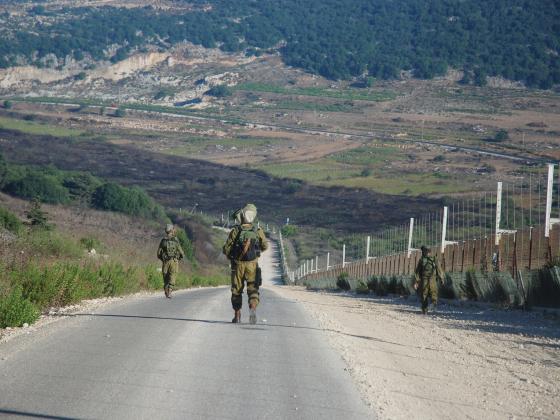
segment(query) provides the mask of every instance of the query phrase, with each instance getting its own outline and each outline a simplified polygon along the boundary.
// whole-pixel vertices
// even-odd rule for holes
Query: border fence
[[[438,258],[445,273],[499,273],[508,277],[519,289],[523,289],[532,271],[560,263],[560,172],[555,182],[555,164],[549,164],[546,178],[531,175],[517,183],[505,184],[499,181],[495,193],[481,193],[477,196],[447,204],[438,212],[411,219],[407,222],[367,236],[353,236],[346,240],[339,252],[327,253],[302,261],[296,269],[288,272],[287,278],[293,283],[312,285],[328,279],[333,280],[344,274],[353,279],[367,281],[373,277],[412,277],[421,254],[419,250],[421,245],[427,245]],[[552,273],[553,279],[560,286],[557,270]]]

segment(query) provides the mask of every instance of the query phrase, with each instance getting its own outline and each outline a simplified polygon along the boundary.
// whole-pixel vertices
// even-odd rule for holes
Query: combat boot
[[[232,320],[232,323],[240,323],[241,321],[241,310],[235,310],[235,312],[234,316]]]
[[[169,287],[168,286],[164,286],[164,289],[165,297],[168,298],[170,297]]]
[[[172,290],[173,290],[171,286],[169,286],[168,291],[168,293],[167,298],[171,299],[172,297]]]
[[[250,306],[250,315],[249,320],[250,324],[256,324],[257,322],[256,309],[254,306]]]

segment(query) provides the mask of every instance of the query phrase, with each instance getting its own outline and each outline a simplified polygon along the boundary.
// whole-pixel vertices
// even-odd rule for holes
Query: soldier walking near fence
[[[415,290],[420,289],[420,293],[422,313],[425,314],[428,312],[428,300],[431,299],[432,307],[432,312],[436,310],[438,299],[438,281],[443,284],[444,278],[444,274],[440,266],[436,256],[431,256],[431,249],[424,246],[421,247],[422,254],[415,271],[415,281],[414,286]]]
[[[166,236],[160,242],[157,253],[157,257],[162,261],[162,272],[164,283],[164,293],[167,298],[171,298],[171,293],[175,284],[175,280],[179,269],[179,262],[184,256],[184,252],[177,237],[175,235],[175,227],[171,224],[167,224],[165,230]]]
[[[259,289],[261,280],[260,269],[257,264],[260,253],[269,247],[263,230],[255,225],[257,210],[253,204],[248,204],[236,213],[236,217],[240,223],[231,230],[222,250],[231,263],[231,302],[235,313],[232,322],[239,323],[241,319],[242,295],[246,281],[250,313],[250,323],[255,324],[257,320],[256,315],[256,309],[259,303]]]

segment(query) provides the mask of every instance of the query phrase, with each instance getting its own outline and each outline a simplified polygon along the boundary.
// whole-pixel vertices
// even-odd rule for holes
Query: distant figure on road
[[[171,298],[172,291],[175,284],[175,280],[179,269],[179,262],[184,256],[184,252],[177,237],[175,235],[175,227],[171,224],[167,224],[165,230],[166,236],[160,242],[157,253],[157,258],[162,261],[162,272],[164,284],[164,291],[166,298]]]
[[[259,303],[259,289],[261,281],[260,270],[257,263],[261,252],[269,247],[263,230],[255,225],[257,213],[257,208],[252,204],[247,204],[244,208],[240,209],[234,216],[240,223],[233,227],[223,247],[223,252],[230,261],[231,265],[231,300],[234,313],[233,323],[239,323],[241,319],[242,296],[245,282],[247,283],[247,291],[249,302],[250,316],[249,320],[251,324],[255,324],[257,320],[256,315],[256,309]]]
[[[438,286],[437,281],[439,281],[443,284],[444,278],[444,274],[440,266],[436,256],[432,256],[431,249],[425,246],[421,246],[422,256],[417,265],[415,272],[415,282],[414,287],[416,291],[420,287],[420,293],[422,313],[425,314],[428,312],[428,299],[431,298],[432,307],[432,311],[435,311],[437,307],[438,297]]]

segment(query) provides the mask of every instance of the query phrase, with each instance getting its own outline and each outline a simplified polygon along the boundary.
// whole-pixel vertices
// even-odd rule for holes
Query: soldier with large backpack
[[[431,249],[424,246],[421,247],[422,256],[417,265],[415,272],[415,279],[414,288],[419,291],[421,302],[422,313],[426,314],[428,310],[428,305],[429,299],[431,299],[432,305],[432,310],[435,312],[438,300],[438,287],[437,280],[443,284],[444,278],[444,274],[440,266],[436,256],[431,256]]]
[[[184,252],[177,237],[175,235],[175,230],[173,224],[167,224],[165,230],[166,236],[160,242],[157,253],[157,258],[162,261],[162,272],[164,283],[164,291],[166,298],[171,298],[171,293],[175,284],[175,280],[179,269],[179,261],[184,258]]]
[[[259,295],[260,279],[258,261],[261,252],[269,247],[263,230],[256,225],[257,208],[252,204],[248,204],[235,214],[240,223],[234,226],[230,232],[222,251],[231,262],[231,300],[234,313],[233,323],[239,323],[241,319],[242,296],[245,283],[247,284],[247,290],[250,314],[249,320],[251,324],[255,324],[257,320],[256,315],[256,309],[259,303]]]

